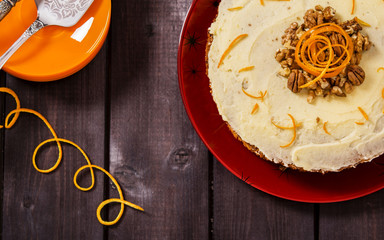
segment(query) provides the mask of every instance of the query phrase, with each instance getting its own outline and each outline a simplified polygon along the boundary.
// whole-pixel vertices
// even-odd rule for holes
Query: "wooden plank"
[[[5,140],[4,179],[3,222],[2,226],[4,239],[103,239],[103,226],[98,223],[95,212],[98,205],[103,199],[104,191],[104,176],[97,174],[96,188],[87,194],[75,188],[73,184],[73,175],[78,168],[86,164],[81,154],[71,146],[64,145],[64,157],[59,169],[50,174],[40,174],[33,167],[31,161],[33,151],[40,142],[51,137],[46,126],[34,116],[27,114],[22,114],[14,128],[7,130]],[[23,107],[34,109],[44,115],[50,122],[59,136],[72,140],[81,146],[87,152],[94,164],[104,166],[104,152],[105,94],[104,89],[107,74],[106,55],[107,49],[104,47],[94,60],[82,71],[66,79],[49,83],[34,83],[16,79],[10,76],[7,77],[7,86],[14,90],[19,96]],[[54,164],[58,152],[54,144],[43,149],[39,156],[38,165],[45,170]],[[80,182],[86,185],[90,183],[89,175],[85,173]],[[12,110],[13,104],[7,103],[7,111]]]
[[[109,239],[207,239],[209,234],[208,199],[208,152],[194,131],[186,115],[180,96],[177,78],[177,47],[182,24],[191,1],[187,0],[170,1],[164,0],[155,1],[151,0],[114,1],[112,32],[112,49],[111,108],[111,147],[110,168],[123,187],[126,199],[142,206],[146,210],[145,214],[128,208],[126,213],[118,227],[109,229]],[[117,208],[110,212],[110,218],[115,217]],[[116,194],[112,188],[111,196]]]
[[[383,201],[384,195],[384,191],[380,191],[370,195],[354,200],[338,203],[320,205],[319,232],[319,239],[384,239],[384,231],[383,227],[384,221],[384,205]]]
[[[246,184],[232,174],[219,163],[218,160],[214,160],[214,186],[213,201],[214,205],[213,220],[213,235],[214,239],[293,239],[314,239],[314,205],[289,201],[272,196],[258,190]]]

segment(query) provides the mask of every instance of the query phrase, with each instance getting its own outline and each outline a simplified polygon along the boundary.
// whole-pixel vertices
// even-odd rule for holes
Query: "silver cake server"
[[[82,17],[91,5],[94,0],[34,0],[38,10],[38,14],[37,18],[31,25],[13,45],[0,57],[0,70],[10,57],[34,34],[44,27],[49,25],[53,25],[65,27],[70,27],[76,24]]]
[[[21,0],[2,0],[0,3],[0,21],[7,15],[16,4],[16,3]]]

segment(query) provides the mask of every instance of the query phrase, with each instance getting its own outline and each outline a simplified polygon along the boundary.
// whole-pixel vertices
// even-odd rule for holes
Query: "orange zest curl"
[[[365,22],[357,17],[354,17],[354,20],[358,23],[363,26],[370,27],[371,27],[371,25]]]
[[[291,1],[289,0],[266,0],[269,1]],[[264,5],[264,0],[260,0],[261,5],[265,6]]]
[[[278,125],[277,124],[272,121],[274,120],[271,120],[271,123],[276,127],[280,129],[286,130],[293,129],[293,127],[286,127]]]
[[[0,87],[0,92],[6,93],[12,96],[15,101],[16,105],[16,110],[20,109],[20,101],[16,93],[12,90],[8,88],[2,87]],[[13,116],[12,120],[7,124],[5,124],[5,128],[12,128],[13,124],[14,125],[18,118],[20,113],[18,112],[16,112]],[[0,129],[4,127],[4,126],[0,124]]]
[[[384,67],[379,67],[377,70],[377,72],[382,71],[384,71]]]
[[[283,148],[286,148],[292,145],[296,138],[296,125],[295,120],[292,115],[288,114],[289,117],[291,118],[293,126],[293,136],[291,140],[288,144],[281,146],[279,147]]]
[[[370,120],[369,119],[369,118],[365,111],[360,107],[358,107],[358,109],[361,113],[366,121]],[[364,125],[364,122],[354,122],[359,125]]]
[[[352,6],[351,15],[354,14],[355,8],[355,0],[352,0]]]
[[[255,66],[247,66],[249,67],[245,67],[239,70],[239,73],[246,71],[248,71],[253,70]]]
[[[251,114],[254,114],[259,108],[259,106],[257,102],[252,110]]]
[[[286,148],[292,145],[296,138],[296,127],[297,129],[298,125],[296,125],[296,122],[294,118],[291,114],[289,114],[287,115],[291,118],[292,122],[292,127],[282,127],[276,124],[272,121],[271,121],[273,125],[277,127],[278,128],[286,130],[288,130],[292,129],[293,131],[293,136],[291,140],[288,144],[287,144],[279,147],[284,148]]]
[[[260,96],[255,96],[250,94],[246,92],[244,88],[242,86],[242,89],[243,93],[249,97],[260,100],[263,102],[265,97],[267,93],[267,89],[264,93],[261,91],[259,91]],[[251,114],[254,114],[259,108],[259,107],[258,103],[256,103],[252,110]]]
[[[262,97],[261,101],[263,102],[264,101],[264,97],[265,97],[267,93],[267,89],[266,92],[265,90],[263,94],[260,90],[260,94]]]
[[[293,127],[287,127],[281,126],[275,123],[271,120],[271,122],[275,127],[285,130],[293,129]],[[301,127],[301,123],[296,123],[296,128]]]
[[[368,116],[364,110],[360,107],[358,107],[358,109],[362,114],[365,119],[365,120],[369,120]]]
[[[246,92],[244,88],[242,88],[243,93],[249,97],[260,100],[263,102],[264,100],[265,95],[266,97],[267,91],[267,89],[264,93],[261,91],[259,91],[260,96],[255,96],[250,94]]]
[[[248,36],[248,34],[244,34],[240,35],[233,40],[223,54],[218,64],[217,68],[219,68],[225,58],[234,46],[241,40]]]
[[[384,89],[383,87],[381,95],[384,100]],[[382,67],[377,70],[377,71],[384,70],[384,67],[383,69]],[[384,108],[382,112],[383,112],[384,115]]]
[[[233,11],[240,10],[244,7],[243,6],[240,6],[236,7],[226,9],[229,11]]]
[[[327,120],[325,123],[324,121],[323,128],[324,132],[329,135],[331,135],[328,131],[326,126],[328,122]]]
[[[316,26],[310,29],[305,33],[302,36],[299,41],[295,50],[295,60],[302,69],[315,76],[315,79],[305,84],[300,86],[300,88],[305,88],[317,82],[323,78],[329,78],[337,76],[349,63],[354,50],[352,39],[341,27],[333,23],[325,23]],[[342,35],[345,41],[345,44],[332,44],[331,39],[323,33],[331,33],[334,32]],[[343,51],[340,56],[336,56],[335,51],[337,48]],[[326,60],[320,58],[320,55],[328,56]],[[320,45],[324,47],[317,47]]]
[[[36,171],[46,174],[55,171],[60,164],[63,157],[63,152],[62,143],[68,144],[76,148],[83,156],[87,163],[78,169],[74,175],[73,180],[74,185],[81,191],[90,191],[95,185],[95,178],[94,169],[101,171],[108,176],[115,186],[118,192],[119,196],[118,198],[109,198],[100,203],[96,211],[97,218],[101,224],[110,226],[115,224],[120,220],[123,215],[125,206],[128,206],[137,210],[144,211],[144,209],[139,206],[125,200],[121,187],[113,176],[103,168],[92,164],[89,158],[83,149],[78,145],[70,140],[59,138],[52,126],[44,116],[38,112],[34,110],[20,107],[20,102],[18,97],[10,88],[0,88],[0,92],[7,93],[13,97],[16,103],[16,108],[10,112],[6,117],[4,127],[7,129],[11,128],[15,123],[18,118],[20,113],[27,113],[33,115],[41,120],[46,126],[52,135],[52,138],[46,140],[40,143],[35,149],[32,158],[32,164]],[[58,156],[54,165],[47,169],[40,169],[37,163],[37,157],[40,150],[45,145],[51,143],[56,143],[58,151]],[[101,216],[102,209],[107,205],[112,203],[118,203],[120,206],[120,210],[116,218],[111,221],[105,221]],[[78,174],[87,168],[91,176],[91,184],[87,187],[83,187],[78,184]],[[4,126],[0,125],[0,129]]]

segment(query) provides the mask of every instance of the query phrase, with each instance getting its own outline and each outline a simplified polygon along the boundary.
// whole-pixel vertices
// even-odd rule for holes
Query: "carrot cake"
[[[383,0],[352,0],[348,1],[324,0],[311,1],[301,0],[279,1],[221,0],[217,17],[209,29],[211,40],[207,49],[207,70],[213,97],[220,114],[236,137],[243,142],[245,146],[263,158],[291,168],[314,172],[335,172],[367,162],[384,153],[384,69],[384,47],[383,14],[384,4]]]

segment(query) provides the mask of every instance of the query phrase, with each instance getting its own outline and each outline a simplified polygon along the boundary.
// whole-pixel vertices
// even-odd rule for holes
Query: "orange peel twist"
[[[62,147],[61,143],[66,143],[78,149],[86,160],[87,164],[79,168],[76,172],[73,179],[74,184],[80,191],[89,191],[95,186],[95,180],[94,169],[101,171],[109,177],[115,185],[119,194],[119,198],[111,198],[103,201],[97,208],[96,213],[99,222],[104,225],[114,225],[120,220],[123,214],[125,205],[141,211],[145,211],[141,207],[125,200],[120,186],[114,177],[106,170],[96,165],[92,164],[89,158],[83,149],[75,143],[66,139],[59,138],[52,126],[44,116],[35,110],[25,108],[21,108],[19,99],[15,92],[8,88],[0,88],[0,92],[7,93],[13,97],[16,103],[16,108],[13,110],[6,116],[4,125],[6,129],[12,128],[21,113],[28,113],[34,115],[44,122],[44,123],[50,131],[53,137],[42,142],[35,148],[32,158],[33,167],[40,173],[50,173],[57,169],[61,162],[63,155]],[[50,143],[54,141],[57,145],[59,153],[56,161],[54,165],[48,169],[42,169],[37,166],[36,160],[39,150],[46,144]],[[106,205],[111,203],[120,203],[121,205],[120,212],[114,220],[110,221],[106,221],[101,218],[101,211]],[[85,169],[89,169],[91,176],[91,185],[88,187],[82,187],[78,184],[77,179],[79,173]],[[1,124],[0,128],[4,128]]]
[[[339,26],[333,23],[325,23],[313,27],[303,34],[299,40],[295,50],[295,60],[302,69],[315,76],[315,79],[305,84],[300,86],[300,88],[308,87],[323,78],[329,78],[337,76],[350,62],[354,48],[352,40],[348,34]],[[326,32],[334,32],[340,34],[344,39],[343,44],[332,44],[330,38],[323,35]],[[335,51],[336,48],[341,49],[342,53],[340,56],[336,56]],[[319,58],[322,54],[326,57],[328,51],[328,60],[325,61]],[[325,46],[320,48],[318,46],[319,44]]]

